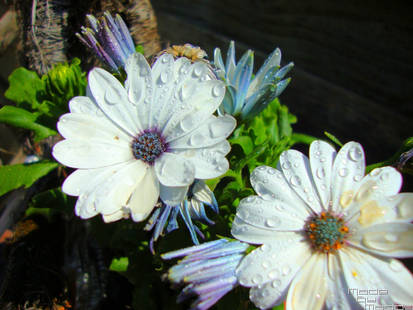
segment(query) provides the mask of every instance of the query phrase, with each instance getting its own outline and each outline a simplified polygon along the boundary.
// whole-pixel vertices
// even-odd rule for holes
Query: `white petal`
[[[198,86],[201,82],[201,75],[204,76],[204,70],[206,73],[206,65],[204,64],[199,65],[197,64],[191,65],[191,62],[186,57],[180,57],[173,64],[174,85],[168,86],[168,88],[163,90],[163,100],[162,104],[159,104],[159,109],[153,116],[157,118],[156,121],[162,129],[174,113],[182,114],[190,103],[187,102],[194,94],[197,90]],[[194,68],[197,68],[196,72],[201,74],[198,76],[194,74]]]
[[[57,125],[59,133],[66,139],[78,139],[89,140],[90,143],[101,142],[128,147],[129,147],[132,138],[106,118],[77,113],[69,113],[61,116]]]
[[[184,158],[192,164],[195,168],[195,178],[200,179],[209,179],[217,177],[221,175],[227,171],[229,167],[229,164],[227,160],[224,156],[227,150],[228,143],[226,140],[215,145],[208,147],[198,149],[176,150],[178,149],[173,150],[174,153]]]
[[[86,96],[79,96],[72,98],[69,102],[69,108],[71,113],[75,113],[84,114],[101,118],[105,118],[103,112],[96,104],[92,99]]]
[[[327,279],[328,283],[328,289],[329,289],[326,300],[326,309],[342,309],[361,310],[362,308],[358,302],[355,299],[352,294],[349,293],[349,289],[345,280],[344,274],[343,274],[338,255],[327,255],[328,263],[328,275]]]
[[[188,186],[180,187],[171,187],[163,186],[161,183],[160,188],[160,197],[162,201],[166,204],[170,206],[176,206],[180,204],[186,197],[187,192],[188,190]]]
[[[167,118],[167,122],[162,129],[162,133],[166,138],[167,142],[187,134],[200,126],[205,120],[209,119],[211,114],[217,109],[221,102],[225,93],[225,86],[222,81],[214,80],[210,80],[198,84],[196,90],[192,96],[185,100],[183,104],[174,106],[174,109],[171,110]]]
[[[339,255],[345,278],[350,291],[356,298],[362,306],[367,307],[362,302],[363,296],[365,302],[366,294],[362,295],[361,290],[369,290],[369,297],[375,298],[370,292],[375,290],[377,292],[377,305],[393,305],[397,303],[407,305],[413,304],[413,294],[411,289],[413,286],[413,278],[408,269],[403,266],[398,260],[381,258],[376,257],[351,248],[339,250]]]
[[[102,69],[98,68],[94,68],[89,74],[88,78],[90,90],[93,97],[97,104],[104,112],[106,116],[131,135],[134,136],[142,130],[138,120],[136,107],[129,100],[126,91],[121,84],[113,75]]]
[[[103,172],[109,168],[103,167],[104,168],[88,169],[78,169],[71,173],[65,180],[62,185],[62,191],[68,195],[74,196],[78,196],[88,190],[97,181],[102,183],[103,179],[99,179],[99,175]],[[107,170],[105,175],[108,173]]]
[[[236,218],[237,217],[241,218],[244,222],[261,229],[272,231],[302,231],[305,225],[305,219],[298,216],[291,209],[290,211],[289,206],[280,201],[274,200],[270,200],[268,201],[258,196],[250,196],[242,200],[237,208]]]
[[[113,144],[97,142],[93,143],[83,140],[63,140],[56,144],[53,149],[53,155],[56,160],[67,166],[75,168],[95,168],[108,166],[128,161],[134,158],[130,147],[120,146],[113,145]]]
[[[365,158],[363,148],[359,143],[353,142],[348,142],[341,148],[336,157],[334,162],[332,176],[332,209],[336,212],[342,212],[343,208],[342,201],[346,202],[344,205],[348,204],[346,199],[343,200],[343,197],[350,197],[353,193],[354,189],[358,187],[358,183],[362,180],[365,170]]]
[[[413,214],[409,214],[409,209],[411,213],[412,208],[410,203],[413,198],[407,193],[397,194],[401,186],[401,176],[393,167],[385,167],[378,170],[374,170],[373,175],[371,173],[364,178],[360,183],[360,187],[356,189],[355,194],[348,192],[352,195],[345,199],[348,203],[347,219],[350,226],[355,230],[363,229],[371,225],[375,224],[398,221],[403,221],[408,222],[412,219]],[[343,199],[344,195],[340,200],[340,205]]]
[[[400,258],[413,256],[413,225],[410,223],[385,223],[383,224],[373,225],[356,233],[351,235],[351,243],[369,252],[389,257],[398,257]]]
[[[130,102],[137,107],[137,113],[135,109],[132,116],[136,117],[139,116],[139,118],[142,129],[149,128],[150,111],[153,99],[153,92],[154,94],[151,69],[144,56],[139,53],[135,53],[127,59],[125,66],[125,70],[127,74],[127,78],[125,82],[125,88]]]
[[[196,180],[194,185],[192,189],[192,191],[194,198],[198,200],[211,205],[215,203],[212,198],[215,197],[213,193],[205,182],[201,180]]]
[[[117,221],[121,219],[126,218],[128,217],[128,213],[124,211],[126,210],[121,209],[114,212],[115,213],[107,214],[102,214],[102,217],[105,223],[107,223]]]
[[[96,192],[106,181],[114,172],[120,170],[128,164],[126,163],[121,163],[121,164],[113,166],[109,168],[106,167],[93,169],[79,169],[74,172],[67,178],[63,184],[62,189],[66,194],[79,196],[75,206],[75,213],[82,218],[86,219],[98,214],[96,207]]]
[[[198,128],[186,135],[171,141],[169,141],[169,147],[172,149],[176,149],[199,148],[206,147],[214,145],[224,140],[229,136],[234,129],[236,125],[236,120],[232,116],[228,115],[217,117],[211,115],[209,119],[208,119],[202,124]]]
[[[231,234],[237,239],[248,243],[255,244],[271,243],[274,239],[274,232],[269,230],[265,230],[251,225],[247,223],[240,218],[236,216],[232,224]],[[293,232],[277,232],[277,238],[280,238],[284,236],[288,236],[295,233]]]
[[[293,150],[283,151],[280,157],[280,166],[284,175],[284,176],[289,183],[291,187],[303,201],[309,205],[314,212],[319,213],[323,210],[320,200],[317,193],[312,175],[308,158],[300,152]]]
[[[143,161],[133,160],[119,170],[113,170],[113,172],[96,191],[95,205],[98,212],[105,214],[112,214],[126,205],[132,193],[141,181],[145,174],[148,167]]]
[[[165,122],[163,115],[166,109],[170,109],[171,105],[172,94],[174,89],[176,78],[174,74],[174,60],[172,55],[165,53],[158,58],[152,68],[152,78],[154,91],[153,96],[151,107],[150,116],[150,121],[149,126],[152,127],[162,128]]]
[[[149,216],[158,200],[159,196],[159,183],[156,178],[154,170],[151,168],[147,170],[145,175],[134,191],[127,206],[131,211],[131,215],[133,220],[137,222],[143,221]]]
[[[312,142],[310,146],[309,156],[312,174],[319,196],[323,206],[327,209],[330,197],[331,176],[334,158],[336,157],[336,151],[329,143],[319,140]]]
[[[156,175],[161,184],[165,186],[169,186],[173,187],[190,185],[194,179],[195,169],[192,163],[185,158],[171,153],[164,152],[161,157],[156,160],[154,165],[155,169]]]
[[[289,288],[286,303],[286,310],[295,310],[308,309],[317,310],[322,309],[327,295],[328,290],[326,278],[327,270],[327,256],[322,253],[317,253],[312,255],[303,268],[296,275]]]
[[[251,287],[257,286],[272,281],[277,280],[279,290],[279,294],[287,287],[294,276],[310,256],[311,252],[307,243],[299,240],[303,237],[295,233],[280,237],[274,236],[273,242],[264,244],[250,253],[241,261],[236,270],[236,274],[238,281],[242,286]]]
[[[281,202],[279,206],[284,207],[288,206],[284,212],[294,213],[297,218],[305,220],[310,215],[309,208],[294,191],[293,191],[284,177],[282,172],[271,167],[265,166],[259,166],[253,170],[250,179],[253,189],[265,200],[276,200]]]

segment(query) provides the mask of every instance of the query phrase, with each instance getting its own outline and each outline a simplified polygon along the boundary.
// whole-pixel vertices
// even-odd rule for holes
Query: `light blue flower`
[[[99,21],[92,15],[86,15],[91,28],[81,26],[81,33],[83,34],[76,33],[77,36],[85,45],[94,50],[101,60],[110,66],[113,71],[119,72],[119,68],[124,66],[128,57],[135,52],[135,47],[132,38],[126,25],[118,13],[114,19],[107,10]]]
[[[179,215],[183,220],[189,231],[194,244],[199,244],[197,234],[204,240],[204,235],[200,230],[193,222],[194,219],[208,225],[212,225],[215,223],[206,216],[205,205],[209,206],[214,212],[218,213],[218,205],[213,193],[202,180],[196,180],[189,188],[186,199],[183,202],[176,206],[170,206],[163,203],[161,206],[154,211],[145,228],[145,230],[149,231],[153,230],[153,234],[150,240],[150,250],[154,253],[153,245],[164,232],[169,233],[179,228],[177,219]]]
[[[225,67],[222,58],[220,48],[214,49],[214,64],[216,68],[216,73],[219,78],[226,82],[227,90],[223,101],[218,111],[222,114],[227,113],[236,116],[240,115],[241,119],[245,119],[253,117],[263,110],[267,105],[281,94],[290,82],[290,78],[283,79],[294,65],[291,61],[287,66],[280,68],[281,52],[278,48],[267,58],[264,64],[259,70],[253,79],[252,77],[253,71],[254,53],[250,50],[246,51],[240,60],[236,65],[234,42],[231,41],[228,51]]]
[[[161,257],[166,260],[183,257],[177,264],[170,268],[165,277],[174,284],[186,285],[176,300],[179,302],[194,296],[198,298],[191,304],[191,309],[205,310],[211,307],[227,293],[235,287],[238,283],[235,271],[241,260],[245,256],[248,244],[237,241],[231,241],[224,239],[220,239],[199,245],[163,254]]]

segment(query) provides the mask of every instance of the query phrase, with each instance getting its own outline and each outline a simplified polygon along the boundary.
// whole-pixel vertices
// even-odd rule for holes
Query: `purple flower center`
[[[132,150],[133,154],[136,159],[141,160],[151,165],[152,165],[157,158],[168,149],[168,146],[164,139],[159,132],[155,129],[149,129],[141,133],[133,140],[132,145]]]

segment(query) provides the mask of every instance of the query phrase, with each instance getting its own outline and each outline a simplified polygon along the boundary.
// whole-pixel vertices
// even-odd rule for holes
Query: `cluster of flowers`
[[[149,219],[146,228],[153,231],[150,247],[164,233],[176,229],[178,214],[182,217],[195,244],[199,244],[197,236],[203,235],[193,220],[214,224],[206,215],[205,206],[218,213],[218,203],[204,180],[215,178],[226,172],[229,166],[226,156],[231,148],[227,139],[236,127],[236,118],[241,121],[254,117],[285,89],[291,79],[283,79],[292,67],[292,63],[280,68],[281,52],[276,48],[253,78],[253,52],[248,50],[237,64],[235,58],[234,42],[230,44],[225,66],[219,48],[215,50],[213,64],[204,59],[205,53],[200,48],[189,45],[174,47],[159,55],[151,67],[142,54],[136,52],[127,28],[119,15],[114,20],[107,12],[101,21],[89,16],[92,29],[82,27],[83,39],[115,72],[125,71],[127,76],[124,85],[109,72],[95,67],[88,75],[87,97],[74,97],[69,104],[71,112],[60,117],[57,127],[64,140],[54,145],[53,156],[62,164],[76,169],[65,181],[61,189],[67,194],[79,197],[75,208],[76,214],[85,219],[101,214],[105,222],[131,217],[135,222]],[[251,174],[251,184],[258,195],[245,198],[239,204],[232,227],[233,240],[221,239],[163,255],[164,259],[185,257],[165,275],[173,283],[186,285],[178,300],[195,295],[197,299],[192,305],[192,309],[207,309],[238,284],[250,288],[250,300],[260,309],[267,309],[286,301],[286,309],[360,309],[364,307],[358,297],[348,293],[352,289],[371,289],[387,287],[389,294],[381,296],[380,305],[413,304],[413,276],[395,257],[403,258],[413,256],[412,240],[413,193],[400,194],[402,179],[398,171],[390,167],[379,168],[366,175],[363,148],[358,143],[348,142],[338,152],[327,142],[315,141],[310,145],[309,158],[294,149],[282,152],[277,169],[260,165]]]

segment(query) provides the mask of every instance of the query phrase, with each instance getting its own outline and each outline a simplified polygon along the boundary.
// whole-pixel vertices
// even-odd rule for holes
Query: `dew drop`
[[[189,143],[191,146],[195,146],[199,145],[204,141],[204,137],[201,133],[197,133],[195,134],[189,139]]]
[[[260,274],[255,275],[252,279],[252,282],[255,284],[261,283],[263,280],[263,276]]]
[[[201,75],[203,72],[203,67],[201,65],[197,65],[194,67],[193,74],[196,77],[202,76]]]
[[[166,56],[162,58],[162,63],[164,63],[164,64],[168,63],[169,60]]]
[[[275,169],[271,168],[268,168],[267,171],[268,174],[273,175],[276,173]]]
[[[282,168],[286,170],[290,169],[291,167],[291,163],[288,161],[286,161],[282,164]]]
[[[376,176],[380,174],[381,168],[377,168],[373,170],[370,172],[371,177],[372,176]]]
[[[271,228],[277,227],[279,224],[279,220],[277,219],[267,219],[265,223],[266,225],[267,226]]]
[[[324,168],[323,167],[319,167],[316,171],[316,175],[319,179],[323,179],[325,177],[326,173]]]
[[[356,162],[361,160],[363,156],[363,154],[360,148],[356,146],[354,146],[349,150],[348,155],[349,159]]]
[[[295,175],[290,178],[290,182],[292,186],[300,186],[301,184],[301,180],[299,176],[297,175]]]
[[[386,173],[382,173],[380,177],[381,182],[382,181],[387,181],[390,177],[390,173],[388,172],[384,172]]]
[[[338,172],[339,176],[344,177],[346,177],[347,176],[349,171],[348,170],[347,168],[340,168]]]
[[[268,261],[264,261],[262,264],[263,268],[266,269],[270,267],[270,263]]]
[[[402,269],[403,269],[399,261],[393,259],[390,263],[389,265],[392,270],[398,272],[402,271]]]
[[[325,157],[321,157],[320,160],[320,162],[323,162],[321,163],[326,162],[326,158]]]
[[[287,275],[291,272],[291,268],[288,266],[284,266],[282,269],[282,273],[285,277]]]
[[[278,279],[276,279],[272,281],[271,285],[273,288],[277,288],[281,285],[281,281]]]
[[[159,81],[164,84],[168,82],[169,78],[169,75],[167,71],[162,71],[164,72],[161,72],[160,76]]]
[[[115,89],[110,89],[105,92],[105,100],[107,104],[114,105],[119,103],[122,102],[122,96],[119,90]]]
[[[271,246],[268,244],[263,244],[260,248],[261,251],[265,252],[269,252],[271,250]]]
[[[362,178],[362,176],[360,175],[355,175],[353,178],[353,179],[355,182],[359,182]]]
[[[384,235],[384,239],[387,241],[392,242],[397,242],[399,239],[397,235],[395,234],[388,233]]]
[[[212,90],[212,94],[214,97],[218,97],[222,95],[225,90],[225,86],[223,84],[219,83],[220,84],[215,85]]]
[[[279,271],[276,269],[271,270],[268,274],[268,275],[270,279],[274,279],[279,276]]]

